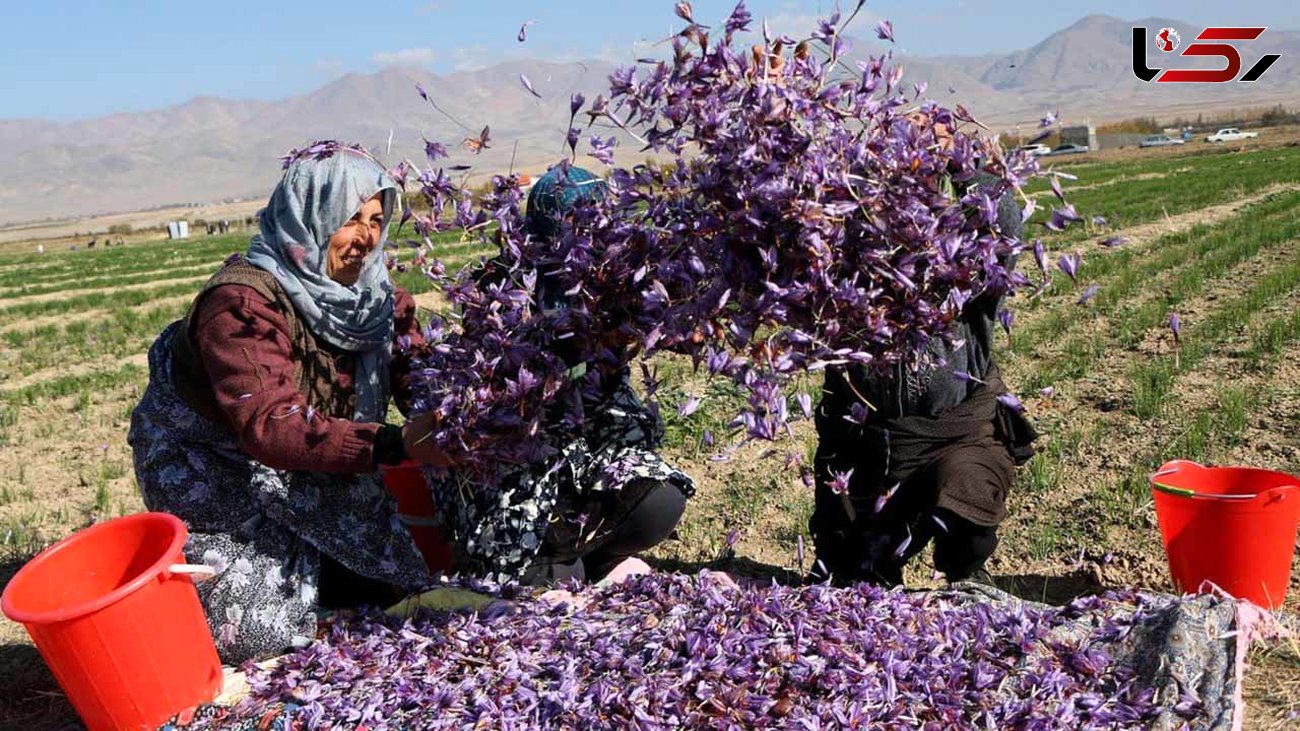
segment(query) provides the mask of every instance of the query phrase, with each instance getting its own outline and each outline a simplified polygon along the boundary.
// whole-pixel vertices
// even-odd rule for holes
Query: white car
[[[1219,130],[1214,134],[1207,137],[1206,141],[1210,143],[1236,141],[1247,139],[1257,138],[1259,133],[1251,132],[1243,132],[1236,128],[1225,128]]]
[[[1030,144],[1017,149],[1022,150],[1028,154],[1035,157],[1047,155],[1051,152],[1051,148],[1044,144]]]
[[[1174,138],[1164,135],[1155,135],[1143,139],[1139,144],[1140,148],[1160,147],[1165,146],[1181,145],[1185,143],[1185,140],[1178,138]]]

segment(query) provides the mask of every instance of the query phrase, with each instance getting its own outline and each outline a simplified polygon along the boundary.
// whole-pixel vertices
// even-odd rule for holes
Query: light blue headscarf
[[[260,215],[260,234],[251,238],[247,260],[274,275],[311,331],[333,345],[358,354],[354,378],[357,398],[354,420],[369,422],[383,421],[387,403],[387,373],[394,328],[394,288],[390,280],[384,258],[387,228],[397,202],[397,186],[382,166],[364,153],[339,146],[329,157],[303,156],[290,164]],[[384,216],[381,240],[365,262],[357,282],[349,288],[328,277],[328,241],[371,197],[382,191]]]

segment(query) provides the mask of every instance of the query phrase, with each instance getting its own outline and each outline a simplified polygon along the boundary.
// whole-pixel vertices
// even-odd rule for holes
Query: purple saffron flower
[[[449,158],[450,156],[446,147],[440,143],[425,139],[425,153],[427,158],[431,163],[441,158]]]
[[[1104,227],[1108,225],[1108,220],[1104,217],[1099,215],[1095,215],[1092,220],[1093,225],[1099,227]]]
[[[1077,275],[1079,267],[1081,263],[1081,256],[1077,251],[1074,254],[1062,255],[1057,262],[1059,269],[1073,280],[1077,281]]]
[[[1119,235],[1114,235],[1106,238],[1100,241],[1101,245],[1108,248],[1115,248],[1123,245],[1127,242],[1127,238]]]
[[[590,139],[591,148],[590,156],[607,165],[614,165],[614,149],[615,136],[611,136],[603,139],[598,136],[592,136]]]
[[[744,0],[740,0],[735,7],[725,23],[725,30],[728,34],[746,30],[752,21],[752,16],[745,6]]]
[[[703,401],[698,397],[691,395],[678,407],[678,414],[679,418],[686,418],[694,414]]]
[[[875,29],[877,36],[880,40],[885,40],[894,43],[895,41],[892,23],[887,19],[883,19],[876,24]]]
[[[688,0],[679,0],[674,7],[674,11],[677,16],[689,23],[695,24],[692,5]]]
[[[1022,401],[1015,395],[1009,392],[1005,392],[997,396],[997,400],[1014,412],[1019,413],[1023,412],[1024,407]]]
[[[1041,128],[1046,128],[1051,127],[1057,123],[1059,113],[1059,109],[1057,112],[1048,112],[1040,119],[1039,126]]]
[[[1077,304],[1084,305],[1088,303],[1099,291],[1101,287],[1097,284],[1093,283],[1087,287],[1078,299]]]
[[[1013,311],[1006,309],[999,310],[998,317],[999,321],[1008,337],[1011,333],[1015,318],[1015,314]]]
[[[802,392],[796,395],[796,400],[805,418],[813,418],[813,405],[811,395]]]
[[[1036,263],[1044,276],[1048,276],[1048,266],[1046,252],[1045,248],[1041,240],[1035,239],[1032,244],[1032,248]]]
[[[1169,317],[1168,324],[1175,341],[1175,344],[1181,344],[1181,321],[1179,315],[1176,313],[1171,313]]]
[[[851,478],[854,471],[852,468],[844,472],[834,471],[831,472],[831,479],[827,484],[828,489],[833,493],[839,495],[847,495]]]

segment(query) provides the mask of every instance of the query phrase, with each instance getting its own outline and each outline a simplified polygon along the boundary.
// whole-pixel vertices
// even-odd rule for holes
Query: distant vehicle
[[[1185,144],[1185,140],[1178,138],[1172,138],[1166,135],[1153,135],[1142,140],[1139,144],[1140,148],[1158,147],[1180,145]]]
[[[1032,144],[1023,146],[1017,149],[1021,150],[1034,157],[1047,155],[1051,153],[1051,148],[1044,144]]]
[[[1222,142],[1237,141],[1247,139],[1257,138],[1259,133],[1251,132],[1243,132],[1236,128],[1225,128],[1219,130],[1214,134],[1207,137],[1206,141],[1211,143]]]
[[[1051,150],[1047,155],[1055,156],[1058,155],[1075,154],[1086,153],[1090,151],[1089,147],[1075,144],[1062,144]]]

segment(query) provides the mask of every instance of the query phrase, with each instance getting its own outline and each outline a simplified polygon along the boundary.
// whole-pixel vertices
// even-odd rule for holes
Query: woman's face
[[[369,199],[354,216],[331,236],[328,243],[327,272],[331,279],[345,286],[352,286],[360,276],[366,257],[373,251],[380,241],[384,221],[382,197],[382,192]]]

